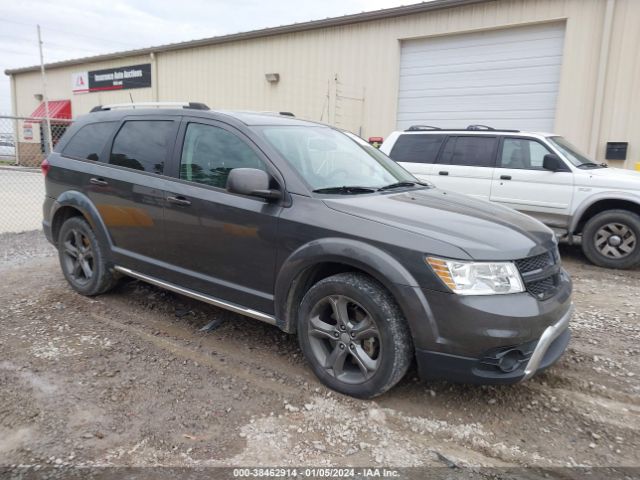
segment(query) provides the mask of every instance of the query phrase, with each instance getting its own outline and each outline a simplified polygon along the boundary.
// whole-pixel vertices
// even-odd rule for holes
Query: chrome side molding
[[[126,275],[165,289],[175,292],[233,312],[253,318],[270,324],[275,325],[276,321],[275,317],[256,310],[251,309],[229,302],[225,301],[188,289],[179,286],[132,270],[121,266],[114,266],[115,270]]]

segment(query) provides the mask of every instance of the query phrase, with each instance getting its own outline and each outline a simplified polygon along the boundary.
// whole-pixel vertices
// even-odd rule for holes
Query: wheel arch
[[[584,203],[583,207],[575,215],[571,225],[570,232],[573,234],[581,234],[587,222],[596,215],[607,210],[626,210],[640,215],[640,197],[635,197],[631,195],[610,195],[604,194]]]
[[[86,195],[78,191],[66,191],[58,197],[51,208],[50,212],[52,240],[57,245],[58,236],[62,225],[67,219],[76,216],[82,216],[89,224],[99,240],[103,245],[107,246],[105,253],[110,256],[112,243],[105,225],[101,217],[97,208]]]
[[[363,273],[378,281],[382,286],[388,290],[400,307],[413,334],[412,319],[416,318],[415,305],[424,305],[424,300],[407,298],[407,290],[415,293],[420,289],[407,287],[417,287],[415,279],[397,260],[387,253],[369,244],[350,239],[338,238],[332,238],[312,241],[300,247],[285,260],[276,281],[275,292],[275,309],[277,324],[282,330],[291,333],[296,333],[296,318],[297,310],[304,295],[313,285],[324,278],[339,273],[350,271]]]

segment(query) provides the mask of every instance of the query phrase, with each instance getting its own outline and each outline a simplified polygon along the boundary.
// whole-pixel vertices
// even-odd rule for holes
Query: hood
[[[598,187],[616,190],[634,190],[640,195],[640,172],[625,169],[613,168],[598,168],[600,169],[582,170],[583,178],[589,178],[577,182],[587,186]]]
[[[435,188],[428,188],[403,192],[372,195],[361,195],[334,197],[324,200],[328,207],[341,212],[384,224],[446,243],[463,250],[472,258],[478,260],[513,260],[539,254],[554,247],[556,243],[553,232],[540,222],[530,217],[503,206]],[[428,251],[428,243],[425,242],[425,253],[438,255],[438,251]]]

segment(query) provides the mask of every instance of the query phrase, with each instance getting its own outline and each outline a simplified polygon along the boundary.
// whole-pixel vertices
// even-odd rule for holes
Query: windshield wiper
[[[417,185],[424,186],[430,186],[429,184],[421,182],[401,181],[399,182],[394,183],[378,188],[378,191],[382,191],[387,190],[404,187],[409,187]]]
[[[606,166],[605,164],[589,163],[583,163],[579,165],[578,164],[578,168],[605,168]]]
[[[331,187],[321,188],[313,190],[314,193],[323,193],[330,194],[334,193],[341,194],[357,194],[372,193],[376,191],[375,189],[369,187],[357,186],[339,186],[337,187]]]

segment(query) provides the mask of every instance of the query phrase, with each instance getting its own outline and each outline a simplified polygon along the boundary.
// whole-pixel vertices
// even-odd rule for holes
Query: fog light
[[[500,360],[498,365],[501,370],[506,373],[511,372],[517,369],[520,365],[522,361],[525,357],[519,350],[511,350],[504,355]]]

